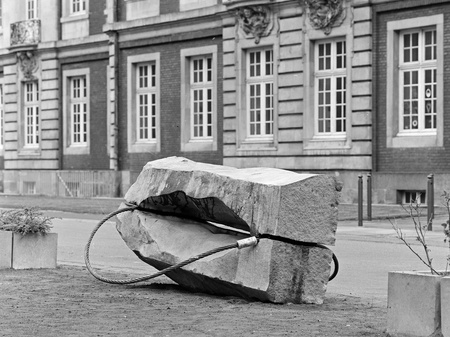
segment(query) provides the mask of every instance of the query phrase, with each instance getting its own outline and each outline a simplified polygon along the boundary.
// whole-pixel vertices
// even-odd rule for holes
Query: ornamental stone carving
[[[27,20],[23,21],[17,22],[11,24],[11,47],[20,46],[34,45],[40,43],[40,30],[41,24],[40,20]]]
[[[37,70],[38,66],[37,58],[35,52],[31,51],[22,51],[17,53],[17,57],[19,65],[23,75],[24,79],[29,80],[34,80],[35,78],[33,74]]]
[[[343,5],[344,0],[304,0],[308,17],[311,25],[315,29],[322,29],[326,35],[330,34],[331,30],[333,26],[337,26],[341,24],[345,18],[345,11]]]
[[[236,13],[238,20],[240,28],[245,35],[245,36],[251,38],[252,36],[255,40],[255,44],[259,44],[261,38],[265,36],[269,35],[273,27],[273,21],[272,14],[269,8],[265,6],[244,6],[246,7],[239,8]]]

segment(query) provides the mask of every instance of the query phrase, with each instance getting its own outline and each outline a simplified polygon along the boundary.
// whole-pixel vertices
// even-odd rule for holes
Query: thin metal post
[[[363,226],[363,184],[362,175],[361,173],[358,177],[358,226]]]
[[[432,221],[434,218],[434,175],[430,173],[427,177],[427,190],[426,194],[427,198],[427,216],[428,230],[432,232]]]
[[[369,221],[372,221],[372,177],[370,173],[367,176],[367,217]]]

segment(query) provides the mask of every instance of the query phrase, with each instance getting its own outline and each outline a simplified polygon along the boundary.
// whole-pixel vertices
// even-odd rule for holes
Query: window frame
[[[89,100],[87,80],[86,76],[75,76],[69,78],[69,88],[70,93],[69,95],[70,99],[69,100],[71,120],[71,146],[83,146],[87,145],[88,133],[88,111],[87,107],[89,104]],[[76,114],[80,116],[76,121]]]
[[[160,52],[154,53],[129,56],[127,58],[127,113],[128,152],[132,153],[147,152],[161,152],[160,136],[161,132],[160,128]],[[155,85],[154,90],[156,107],[155,108],[155,137],[147,140],[139,139],[138,132],[137,99],[138,92],[137,83],[137,75],[138,67],[145,64],[155,64]]]
[[[69,16],[75,16],[87,14],[87,9],[88,1],[86,0],[70,0],[69,9],[68,14],[69,12]],[[76,11],[74,9],[75,6],[79,5],[80,9]]]
[[[24,121],[24,132],[23,145],[24,149],[37,149],[40,147],[41,135],[41,122],[40,99],[40,89],[38,81],[26,81],[22,83],[23,91],[23,95],[22,100],[23,104],[22,108]],[[30,118],[30,111],[31,113],[31,119],[33,121],[29,124]],[[28,86],[31,85],[31,91],[28,91]],[[28,98],[31,96],[31,99]]]
[[[345,38],[335,38],[316,41],[314,48],[314,123],[314,139],[345,139],[347,128],[346,124],[348,116],[347,95],[347,63],[346,42]],[[330,69],[320,69],[320,46],[330,44]],[[330,80],[330,86],[328,91],[323,91],[324,95],[329,92],[330,96],[330,100],[329,104],[321,104],[320,99],[321,92],[319,89],[321,80]],[[330,107],[330,114],[329,118],[320,116],[320,109],[322,106],[326,109],[326,105]],[[328,119],[330,122],[329,131],[321,131],[321,120],[325,124]],[[338,55],[341,55],[345,67],[337,67],[337,61]],[[338,117],[337,111],[339,106],[343,107],[345,117]],[[343,43],[343,53],[337,54],[337,43]],[[337,87],[339,78],[345,88],[338,90]],[[341,127],[344,131],[338,131],[338,121],[343,121]],[[342,94],[341,99],[344,102],[338,102],[338,91]],[[323,128],[327,128],[326,124]]]
[[[4,88],[3,79],[0,79],[0,156],[1,154],[2,156],[5,145],[5,120],[4,101]]]
[[[0,34],[4,33],[3,32],[3,25],[4,17],[3,19],[4,14],[3,11],[4,13],[3,6],[3,0],[0,0]]]
[[[81,68],[77,69],[63,70],[63,146],[65,155],[85,155],[90,153],[90,132],[91,128],[90,121],[91,116],[90,111],[90,68]],[[84,114],[84,122],[86,126],[84,133],[87,140],[81,142],[76,142],[74,139],[74,114],[72,108],[74,104],[78,104],[85,105],[86,110]],[[73,98],[73,81],[76,79],[85,79],[85,86],[84,90],[87,94],[82,97]]]
[[[180,99],[181,103],[181,151],[185,152],[200,151],[216,151],[218,148],[218,120],[217,116],[218,112],[217,95],[217,71],[218,49],[217,45],[212,45],[195,48],[182,49],[180,53],[181,71],[181,95]],[[194,110],[193,92],[198,89],[207,90],[211,90],[211,135],[202,137],[194,137]],[[193,66],[193,61],[200,59],[204,60],[211,57],[211,81],[198,83],[194,83]],[[208,114],[204,111],[203,115]]]
[[[229,143],[230,148],[235,147],[235,154],[237,157],[248,156],[263,156],[276,154],[278,150],[280,133],[278,129],[279,125],[279,87],[279,79],[278,74],[280,67],[280,47],[277,35],[272,34],[260,40],[259,44],[255,44],[255,39],[240,39],[235,54],[235,66],[224,69],[224,76],[230,77],[230,71],[234,70],[236,75],[236,85],[232,89],[224,87],[224,126],[227,130],[232,129],[237,130],[235,134],[230,133],[224,135],[224,144]],[[252,50],[264,49],[268,48],[273,50],[274,69],[273,74],[274,79],[273,86],[273,118],[274,122],[273,127],[273,137],[267,138],[249,138],[247,132],[248,115],[247,86],[247,53]],[[231,104],[235,105],[235,112]],[[236,142],[231,144],[232,139]]]
[[[191,57],[190,61],[190,106],[191,110],[190,119],[190,125],[191,141],[205,141],[212,139],[212,129],[213,127],[212,116],[214,112],[212,107],[213,101],[213,75],[212,56],[204,56]],[[202,78],[198,80],[195,82],[195,78]],[[209,75],[212,80],[207,80]],[[196,65],[200,68],[195,69]]]
[[[26,18],[27,20],[31,20],[38,19],[38,0],[26,0]],[[30,8],[30,4],[31,4],[33,8]]]
[[[136,81],[135,86],[135,111],[137,116],[136,121],[136,143],[155,143],[157,130],[156,119],[156,112],[157,108],[156,99],[157,94],[156,81],[156,66],[155,62],[143,62],[135,65],[135,70],[136,72],[135,77]],[[146,75],[140,72],[146,68]],[[150,85],[140,85],[145,83]]]
[[[386,83],[386,93],[394,93],[386,95],[386,146],[394,148],[439,147],[443,147],[443,98],[444,94],[443,69],[443,51],[444,47],[443,38],[443,14],[422,17],[387,22],[386,58],[387,56]],[[404,33],[432,28],[436,30],[436,53],[437,59],[435,64],[436,70],[436,129],[417,131],[407,131],[401,129],[403,125],[401,119],[403,115],[402,101],[403,97],[403,90],[401,90],[402,81],[401,77],[402,71],[401,66],[402,64],[400,55],[402,44],[401,37]]]
[[[303,117],[303,150],[305,154],[322,154],[326,155],[333,154],[351,154],[354,134],[351,117],[353,110],[352,85],[353,63],[352,54],[354,40],[352,31],[343,26],[334,28],[329,36],[324,36],[323,31],[319,30],[308,30],[304,37],[305,54],[304,55],[304,82]],[[346,108],[345,133],[321,136],[316,134],[316,93],[315,72],[317,60],[316,59],[316,49],[317,44],[323,42],[333,40],[345,41],[346,62],[345,79],[346,92],[345,96]]]
[[[255,48],[247,50],[245,67],[246,71],[246,105],[247,109],[246,138],[247,141],[256,141],[273,142],[274,134],[275,117],[274,110],[274,85],[275,81],[274,74],[274,53],[273,48]],[[252,62],[251,55],[255,55],[260,54],[260,62]],[[257,72],[259,67],[260,74],[252,75],[252,69]],[[259,120],[252,114],[258,112],[260,113]],[[259,89],[260,95],[252,94]],[[267,60],[267,52],[270,52],[271,56]],[[259,108],[252,108],[255,104],[259,104]],[[268,111],[272,118],[267,118]],[[271,70],[267,73],[267,67]]]
[[[434,32],[436,42],[437,31],[434,29],[423,27],[424,28],[409,30],[403,30],[399,32],[399,108],[402,112],[399,111],[399,135],[404,134],[415,134],[419,135],[426,134],[436,135],[436,126],[433,128],[425,128],[425,111],[424,104],[426,100],[425,96],[426,76],[426,72],[430,70],[434,71],[433,79],[436,80],[437,70],[437,57],[433,60],[427,61],[424,56],[425,52],[424,36],[426,32]],[[403,108],[405,103],[405,87],[405,73],[417,72],[417,98],[411,97],[409,104],[417,102],[417,129],[410,128],[410,129],[405,128],[405,112]],[[405,54],[404,45],[404,35],[418,34],[418,61],[407,62],[403,59]],[[436,111],[432,111],[431,117],[436,116]],[[436,95],[435,89],[429,93]],[[436,101],[437,97],[431,97],[431,100]],[[410,84],[410,88],[414,91],[414,86]],[[414,127],[414,120],[411,121],[411,126]],[[436,83],[434,80],[433,87],[436,87]],[[413,119],[413,115],[411,112],[411,119]],[[437,51],[437,45],[435,47]]]

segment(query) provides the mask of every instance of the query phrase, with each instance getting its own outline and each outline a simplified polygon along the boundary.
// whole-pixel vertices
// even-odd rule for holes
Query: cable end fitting
[[[243,239],[237,241],[237,245],[238,249],[242,249],[242,248],[255,246],[258,244],[259,240],[255,237],[253,237],[255,236]]]

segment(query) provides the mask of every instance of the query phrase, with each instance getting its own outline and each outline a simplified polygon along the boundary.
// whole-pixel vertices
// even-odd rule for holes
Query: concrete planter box
[[[445,337],[450,337],[450,277],[443,277],[441,280],[441,319],[442,335]]]
[[[52,268],[56,268],[57,262],[57,233],[49,233],[44,235],[36,234],[30,234],[24,235],[6,231],[0,231],[0,268],[27,269]]]
[[[429,272],[390,272],[388,275],[388,299],[387,322],[387,333],[391,336],[405,337],[422,336],[430,336],[434,333],[439,332],[441,328],[441,282],[443,276],[433,275]],[[450,288],[448,295],[450,297]]]
[[[13,243],[12,236],[13,232],[9,232],[0,230],[0,269],[11,268],[12,264],[12,241]]]

